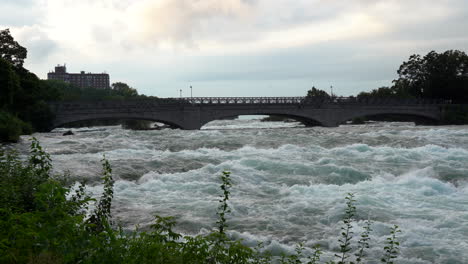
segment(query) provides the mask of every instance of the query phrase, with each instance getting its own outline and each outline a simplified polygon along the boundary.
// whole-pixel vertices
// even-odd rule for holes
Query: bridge
[[[174,127],[190,130],[200,129],[204,125],[211,121],[239,115],[274,115],[288,117],[299,121],[308,126],[316,126],[335,127],[349,120],[362,117],[397,116],[407,117],[404,120],[436,124],[442,120],[445,102],[438,100],[375,98],[335,97],[331,98],[318,97],[195,97],[193,98],[157,98],[122,100],[54,102],[50,103],[51,108],[55,115],[52,128],[60,127],[73,122],[104,119],[126,119],[149,120],[164,123]]]

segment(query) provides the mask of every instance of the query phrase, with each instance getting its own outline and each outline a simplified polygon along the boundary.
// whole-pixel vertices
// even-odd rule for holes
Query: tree
[[[134,97],[138,96],[138,94],[137,90],[131,87],[125,83],[119,82],[117,82],[112,84],[112,90],[117,93],[117,94],[126,98],[129,97]]]
[[[319,97],[328,98],[331,96],[328,93],[322,90],[318,89],[313,86],[307,93],[307,97]]]
[[[399,86],[395,86],[391,87],[381,87],[377,89],[373,89],[372,91],[368,92],[362,92],[358,94],[357,98],[360,99],[371,97],[390,98],[407,98],[411,97],[407,91]]]
[[[24,61],[27,56],[27,49],[22,46],[16,41],[14,39],[11,35],[9,29],[0,30],[0,57],[10,62],[14,66],[18,68],[22,68]]]
[[[449,50],[439,54],[433,50],[423,57],[419,55],[414,55],[410,56],[408,61],[404,62],[400,67],[398,71],[399,78],[394,81],[393,89],[400,89],[415,97],[445,99],[449,99],[455,102],[468,102],[468,55],[464,52],[457,50]]]
[[[12,65],[4,59],[0,58],[0,111],[2,108],[9,109],[14,105],[14,100],[15,96],[19,91],[21,89],[20,84],[20,80],[18,76],[13,69]]]

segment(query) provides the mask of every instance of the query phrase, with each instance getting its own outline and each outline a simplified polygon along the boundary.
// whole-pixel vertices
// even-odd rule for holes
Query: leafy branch
[[[353,236],[352,227],[353,229],[352,222],[354,221],[354,217],[356,212],[356,208],[354,204],[357,200],[354,200],[354,193],[349,193],[345,198],[346,202],[346,208],[345,215],[343,219],[344,226],[340,228],[342,229],[341,237],[338,241],[340,242],[340,250],[341,254],[335,254],[336,257],[340,258],[339,264],[344,264],[347,258],[349,258],[349,253],[351,250],[350,242]]]
[[[390,264],[394,264],[394,259],[398,257],[399,251],[399,247],[400,243],[397,240],[397,233],[401,233],[401,230],[400,230],[398,225],[394,225],[391,229],[390,233],[391,235],[386,240],[386,245],[384,248],[385,252],[384,257],[380,260],[384,263]]]

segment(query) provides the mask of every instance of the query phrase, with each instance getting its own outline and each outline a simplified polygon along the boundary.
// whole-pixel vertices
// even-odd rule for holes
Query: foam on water
[[[342,126],[338,128],[295,128],[289,123],[267,123],[254,120],[214,121],[200,131],[165,130],[157,131],[129,131],[114,127],[91,130],[77,130],[74,136],[63,137],[60,133],[48,133],[35,135],[51,154],[57,173],[69,169],[77,179],[87,178],[90,183],[88,190],[97,197],[102,189],[99,183],[100,160],[104,154],[111,162],[116,180],[115,187],[114,214],[127,228],[138,224],[143,227],[150,224],[154,214],[177,216],[179,231],[188,234],[196,234],[215,227],[217,202],[219,194],[219,175],[224,169],[232,172],[233,185],[230,203],[232,210],[229,219],[230,235],[241,238],[251,246],[262,240],[274,254],[293,250],[294,243],[303,241],[307,247],[318,243],[331,252],[338,249],[338,240],[344,208],[344,196],[349,192],[356,193],[358,211],[355,232],[359,234],[367,218],[375,219],[371,255],[377,261],[382,252],[382,245],[392,225],[397,223],[401,228],[402,254],[398,263],[468,263],[468,156],[468,127],[417,127],[407,124],[390,124],[376,123],[364,126]],[[27,150],[27,137],[18,147],[23,151]],[[324,259],[332,257],[330,252]]]

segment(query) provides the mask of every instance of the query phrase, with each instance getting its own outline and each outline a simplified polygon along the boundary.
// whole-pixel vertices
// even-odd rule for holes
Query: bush
[[[32,131],[32,126],[26,123],[9,113],[8,112],[0,111],[0,142],[16,142],[19,140],[19,136],[23,134],[30,134]]]

